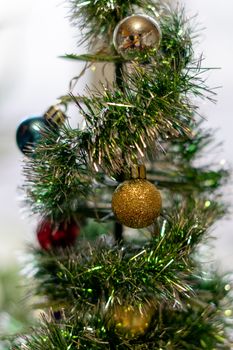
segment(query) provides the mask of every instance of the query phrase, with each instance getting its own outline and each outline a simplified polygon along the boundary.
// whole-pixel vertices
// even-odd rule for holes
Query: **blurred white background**
[[[63,60],[57,57],[62,54],[84,52],[81,48],[77,48],[76,41],[77,31],[70,26],[67,16],[68,12],[68,7],[66,3],[59,0],[42,0],[38,1],[30,0],[0,0],[0,45],[1,49],[0,62],[0,164],[1,168],[0,177],[0,266],[17,262],[18,251],[25,248],[25,243],[33,239],[32,222],[20,213],[19,199],[17,193],[17,186],[21,184],[20,170],[22,157],[15,144],[15,130],[20,121],[27,116],[40,115],[55,101],[58,96],[67,93],[70,79],[74,76],[78,75],[83,65],[79,63]],[[229,0],[216,1],[208,0],[182,0],[187,8],[188,15],[192,16],[198,13],[198,22],[205,28],[200,37],[199,52],[204,52],[205,60],[204,65],[210,67],[221,67],[221,70],[215,70],[210,74],[209,81],[210,86],[224,86],[219,90],[217,106],[206,102],[201,105],[201,111],[208,120],[207,125],[219,129],[216,139],[225,141],[222,153],[217,155],[220,161],[224,160],[228,163],[233,163],[232,150],[233,146],[232,125],[233,73],[233,66],[232,62],[233,54],[233,2]],[[215,235],[219,238],[215,243],[215,258],[220,261],[223,268],[228,270],[232,268],[233,260],[232,250],[233,246],[232,222],[231,218],[216,225]],[[89,80],[89,76],[85,76],[79,83],[78,90],[82,91],[84,86]],[[228,190],[227,198],[231,197]]]

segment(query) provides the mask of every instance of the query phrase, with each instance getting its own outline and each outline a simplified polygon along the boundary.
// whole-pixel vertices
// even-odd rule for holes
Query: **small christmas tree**
[[[212,224],[227,212],[217,189],[227,180],[228,172],[224,169],[198,165],[198,157],[213,141],[212,131],[204,130],[197,106],[193,101],[197,97],[212,100],[216,95],[205,85],[205,68],[201,67],[202,60],[195,57],[193,50],[194,33],[191,24],[186,18],[183,8],[172,9],[164,1],[140,0],[70,0],[72,23],[83,30],[82,42],[87,44],[90,53],[82,55],[66,55],[69,59],[86,61],[88,66],[102,61],[115,69],[113,82],[105,76],[102,85],[88,91],[87,96],[80,96],[73,90],[42,116],[26,119],[17,129],[17,142],[26,157],[24,165],[26,202],[32,213],[40,216],[36,234],[40,247],[34,250],[35,295],[44,297],[45,313],[41,322],[30,335],[18,339],[12,349],[39,350],[65,349],[116,350],[231,349],[229,330],[230,324],[231,287],[225,276],[221,276],[213,269],[204,270],[199,257],[199,243],[206,243]],[[84,117],[84,125],[72,129],[64,112],[71,103],[76,103],[78,112]]]

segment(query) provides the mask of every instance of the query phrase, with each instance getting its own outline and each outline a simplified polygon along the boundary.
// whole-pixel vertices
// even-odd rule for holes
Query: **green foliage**
[[[159,147],[161,140],[186,136],[191,137],[192,133],[190,126],[195,117],[194,113],[197,108],[190,99],[194,96],[211,98],[215,94],[206,87],[204,74],[206,70],[201,68],[200,61],[194,61],[192,46],[192,32],[191,25],[187,23],[183,11],[168,12],[159,19],[163,34],[160,50],[148,57],[139,58],[131,64],[131,72],[125,72],[122,79],[116,75],[117,81],[112,87],[103,85],[103,91],[89,91],[89,97],[82,97],[82,107],[77,99],[77,103],[86,121],[90,136],[88,142],[88,146],[90,162],[112,176],[117,173],[121,173],[123,168],[126,174],[131,166],[138,160],[147,156],[149,152],[157,152],[156,143]],[[103,54],[97,54],[93,57],[86,55],[77,56],[75,59],[104,60]],[[105,60],[109,61],[112,57],[105,55]],[[115,57],[112,62],[116,62]],[[75,58],[72,54],[70,57]]]
[[[201,72],[197,67],[191,68],[181,73],[174,72],[171,66],[165,61],[146,68],[136,68],[135,73],[131,76],[126,76],[127,84],[122,81],[122,89],[117,88],[112,90],[105,88],[103,92],[97,92],[89,97],[84,97],[82,102],[85,108],[81,110],[87,122],[88,130],[93,134],[92,138],[88,141],[88,149],[90,149],[90,162],[99,166],[106,172],[113,176],[124,168],[126,173],[133,164],[139,159],[147,158],[148,152],[153,153],[158,149],[162,140],[187,136],[191,137],[191,132],[190,125],[193,120],[193,116],[194,108],[193,103],[188,100],[192,92],[198,96],[203,96],[202,91],[207,89],[202,85]]]
[[[111,214],[111,196],[117,183],[105,177],[103,173],[93,171],[87,151],[83,150],[90,139],[90,133],[86,130],[72,129],[68,125],[62,128],[59,136],[56,132],[46,131],[43,140],[38,146],[34,156],[26,161],[24,168],[26,179],[24,190],[26,194],[25,201],[31,212],[49,217],[58,222],[73,216],[77,216],[83,220],[88,216],[103,221],[114,218]],[[148,179],[162,189],[171,191],[174,198],[169,197],[171,208],[175,199],[174,194],[180,194],[179,200],[186,196],[191,194],[194,199],[202,194],[203,200],[210,204],[214,199],[216,190],[227,181],[229,172],[219,166],[214,167],[210,164],[200,166],[195,164],[202,152],[212,152],[219,145],[214,145],[213,132],[203,130],[201,124],[192,128],[193,138],[184,137],[160,143],[165,152],[157,156],[157,160],[152,160],[147,165]],[[92,184],[95,177],[95,185]]]
[[[159,186],[159,187],[168,189],[173,193],[179,193],[183,196],[191,195],[193,196],[208,196],[208,192],[210,201],[217,190],[228,181],[229,175],[229,171],[225,169],[219,164],[206,163],[206,161],[202,159],[203,154],[211,154],[217,151],[220,145],[215,143],[213,137],[215,133],[213,130],[205,130],[202,126],[203,122],[201,122],[196,125],[191,127],[193,136],[190,138],[182,138],[173,140],[170,142],[162,143],[162,146],[165,152],[159,155],[158,159],[148,164],[148,178],[156,182]],[[202,160],[203,165],[200,165],[200,160]]]
[[[110,56],[105,54],[101,54],[97,53],[99,54],[84,54],[80,55],[72,54],[66,54],[65,56],[61,56],[61,58],[65,58],[65,59],[82,61],[91,62],[109,62],[113,63],[114,62],[119,63],[123,61],[123,59],[119,56]]]
[[[24,293],[26,293],[26,288],[22,286],[22,279],[19,275],[19,271],[12,268],[8,268],[0,271],[0,350],[9,350],[10,338],[14,336],[18,332],[22,332],[31,325],[32,319],[32,313],[28,303],[25,298]]]
[[[231,319],[224,316],[232,300],[229,291],[229,284],[216,274],[211,274],[200,278],[194,277],[192,282],[196,290],[196,297],[188,299],[186,309],[181,310],[174,307],[169,307],[164,303],[159,306],[155,311],[154,316],[145,335],[131,337],[131,338],[124,337],[121,333],[117,333],[114,325],[109,326],[103,313],[107,314],[108,310],[102,311],[101,308],[92,308],[91,313],[87,311],[86,306],[80,306],[78,311],[74,308],[69,310],[68,315],[64,312],[62,319],[58,322],[52,319],[44,318],[42,328],[34,330],[34,334],[26,339],[25,350],[85,349],[100,350],[109,350],[113,349],[120,350],[145,350],[154,349],[171,350],[175,349],[186,350],[196,350],[205,349],[209,350],[218,349],[230,350],[232,344],[225,339],[228,327],[230,327]],[[19,345],[12,348],[15,349],[21,349]]]
[[[82,204],[92,192],[92,186],[89,166],[85,152],[79,145],[85,142],[85,132],[77,131],[74,135],[70,126],[64,127],[60,131],[59,136],[55,130],[45,130],[41,141],[38,145],[35,153],[26,162],[24,168],[24,173],[26,176],[26,182],[24,186],[24,190],[27,196],[26,200],[34,213],[39,213],[44,216],[49,216],[54,220],[61,221],[65,218],[69,219],[78,205],[82,207]]]
[[[109,246],[106,241],[90,244],[78,242],[77,247],[74,251],[55,251],[51,253],[38,251],[36,263],[36,278],[38,282],[37,293],[41,295],[47,295],[50,301],[59,305],[68,305],[79,308],[83,304],[94,304],[101,299],[105,303],[115,304],[119,300],[132,303],[144,302],[152,297],[158,302],[174,303],[174,297],[176,301],[176,305],[180,304],[181,295],[189,295],[193,293],[192,288],[187,281],[188,277],[194,268],[193,254],[198,244],[216,218],[222,216],[222,209],[214,202],[207,206],[205,202],[200,202],[187,207],[177,206],[175,212],[162,221],[159,235],[152,233],[152,239],[143,246],[131,244],[122,245],[121,249],[117,246]]]
[[[184,9],[180,9],[178,10],[172,10],[168,11],[166,15],[163,15],[160,22],[161,26],[162,35],[161,50],[165,56],[170,58],[170,61],[172,61],[174,70],[181,70],[184,68],[192,61],[194,52],[193,51],[193,39],[195,38],[195,34],[194,30],[190,21],[188,22],[185,15]]]
[[[105,24],[105,14],[109,15],[109,19],[113,18],[112,11],[118,13],[120,17],[133,9],[135,5],[151,11],[161,10],[160,23],[162,34],[161,48],[146,60],[132,63],[133,72],[124,72],[123,77],[116,76],[117,84],[105,86],[103,91],[90,91],[90,97],[81,96],[73,97],[86,120],[87,128],[83,132],[79,128],[72,130],[68,125],[60,129],[60,133],[45,130],[45,136],[33,154],[33,158],[26,163],[24,170],[26,177],[25,189],[28,203],[32,207],[32,212],[51,217],[55,220],[66,218],[86,209],[86,202],[98,198],[102,188],[107,185],[112,189],[117,183],[107,181],[103,173],[108,173],[111,177],[118,178],[119,173],[127,176],[131,165],[141,160],[150,159],[156,154],[155,169],[151,169],[151,177],[161,188],[165,187],[175,191],[211,189],[217,188],[228,173],[222,169],[213,170],[208,167],[194,167],[188,158],[203,143],[204,135],[197,139],[195,123],[197,106],[191,101],[191,96],[211,99],[214,94],[205,84],[204,70],[200,66],[200,61],[193,60],[192,38],[194,34],[190,23],[186,20],[183,9],[164,11],[163,3],[156,2],[155,8],[149,1],[77,1],[71,1],[73,17],[83,16],[93,28],[93,21],[98,21],[98,15],[103,16]],[[117,57],[101,53],[90,55],[66,55],[70,58],[91,61],[111,61],[116,64]],[[64,96],[60,99],[66,104],[71,103],[70,96]],[[98,182],[93,189],[93,179]],[[168,152],[164,155],[160,149],[164,149]],[[101,28],[101,21],[97,22]],[[172,167],[168,165],[173,161]],[[118,68],[118,74],[122,73]]]
[[[32,212],[60,221],[77,214],[93,216],[94,211],[87,207],[87,202],[102,203],[102,189],[108,187],[105,201],[109,202],[111,194],[117,182],[107,182],[104,173],[116,178],[120,174],[128,175],[132,164],[141,160],[154,158],[155,153],[157,159],[149,177],[162,188],[168,188],[178,192],[215,188],[221,184],[226,172],[218,169],[214,171],[208,168],[195,167],[186,159],[191,149],[198,149],[205,136],[200,140],[196,138],[195,113],[197,108],[191,100],[192,96],[204,98],[209,91],[209,99],[213,94],[205,84],[205,69],[201,69],[199,61],[193,61],[191,25],[187,25],[183,11],[167,12],[160,20],[163,33],[161,48],[145,65],[134,61],[132,74],[125,72],[123,78],[117,77],[118,84],[113,84],[112,88],[104,86],[103,91],[91,91],[89,96],[73,97],[86,120],[87,126],[84,132],[78,128],[73,130],[67,125],[61,128],[59,134],[50,130],[45,131],[45,136],[33,154],[33,158],[26,163],[24,170],[26,177],[25,190],[27,196],[26,200]],[[103,60],[103,54],[83,55],[77,59]],[[71,97],[64,96],[60,99],[66,104],[72,103]],[[168,150],[165,156],[160,152],[161,148]],[[115,58],[106,56],[106,61],[112,59],[115,63]],[[97,211],[101,217],[101,204]],[[110,204],[105,213],[110,213]],[[96,180],[93,188],[93,179]],[[174,159],[179,159],[179,163]]]

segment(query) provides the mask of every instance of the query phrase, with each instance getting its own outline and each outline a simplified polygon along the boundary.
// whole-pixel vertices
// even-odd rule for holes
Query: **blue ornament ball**
[[[36,146],[42,136],[42,132],[41,132],[44,128],[49,126],[48,122],[47,122],[43,116],[32,116],[22,121],[19,125],[16,132],[16,142],[19,148],[24,154],[28,156],[32,156],[33,154],[33,150]]]

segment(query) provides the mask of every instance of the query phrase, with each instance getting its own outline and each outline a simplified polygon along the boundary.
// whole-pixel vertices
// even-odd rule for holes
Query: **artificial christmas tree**
[[[197,106],[193,101],[196,97],[214,99],[214,93],[205,84],[205,68],[201,67],[201,60],[195,57],[193,50],[194,35],[191,24],[185,17],[184,10],[170,8],[164,1],[136,0],[132,1],[110,0],[93,1],[71,0],[72,22],[84,31],[82,38],[92,52],[81,56],[67,55],[69,59],[97,62],[107,62],[115,67],[114,81],[107,80],[84,96],[78,96],[74,90],[66,96],[62,96],[56,110],[75,102],[86,123],[81,127],[71,128],[66,118],[57,118],[57,113],[44,115],[45,125],[38,128],[33,144],[22,142],[26,156],[24,168],[26,203],[32,212],[41,218],[36,234],[42,249],[34,249],[35,295],[46,297],[44,307],[48,310],[41,323],[32,333],[17,340],[12,349],[40,350],[53,349],[132,349],[136,350],[157,349],[231,349],[230,330],[231,285],[212,268],[204,272],[199,255],[199,244],[206,241],[212,224],[224,214],[226,209],[217,190],[227,179],[228,171],[197,165],[198,156],[212,141],[212,133],[203,129]]]

